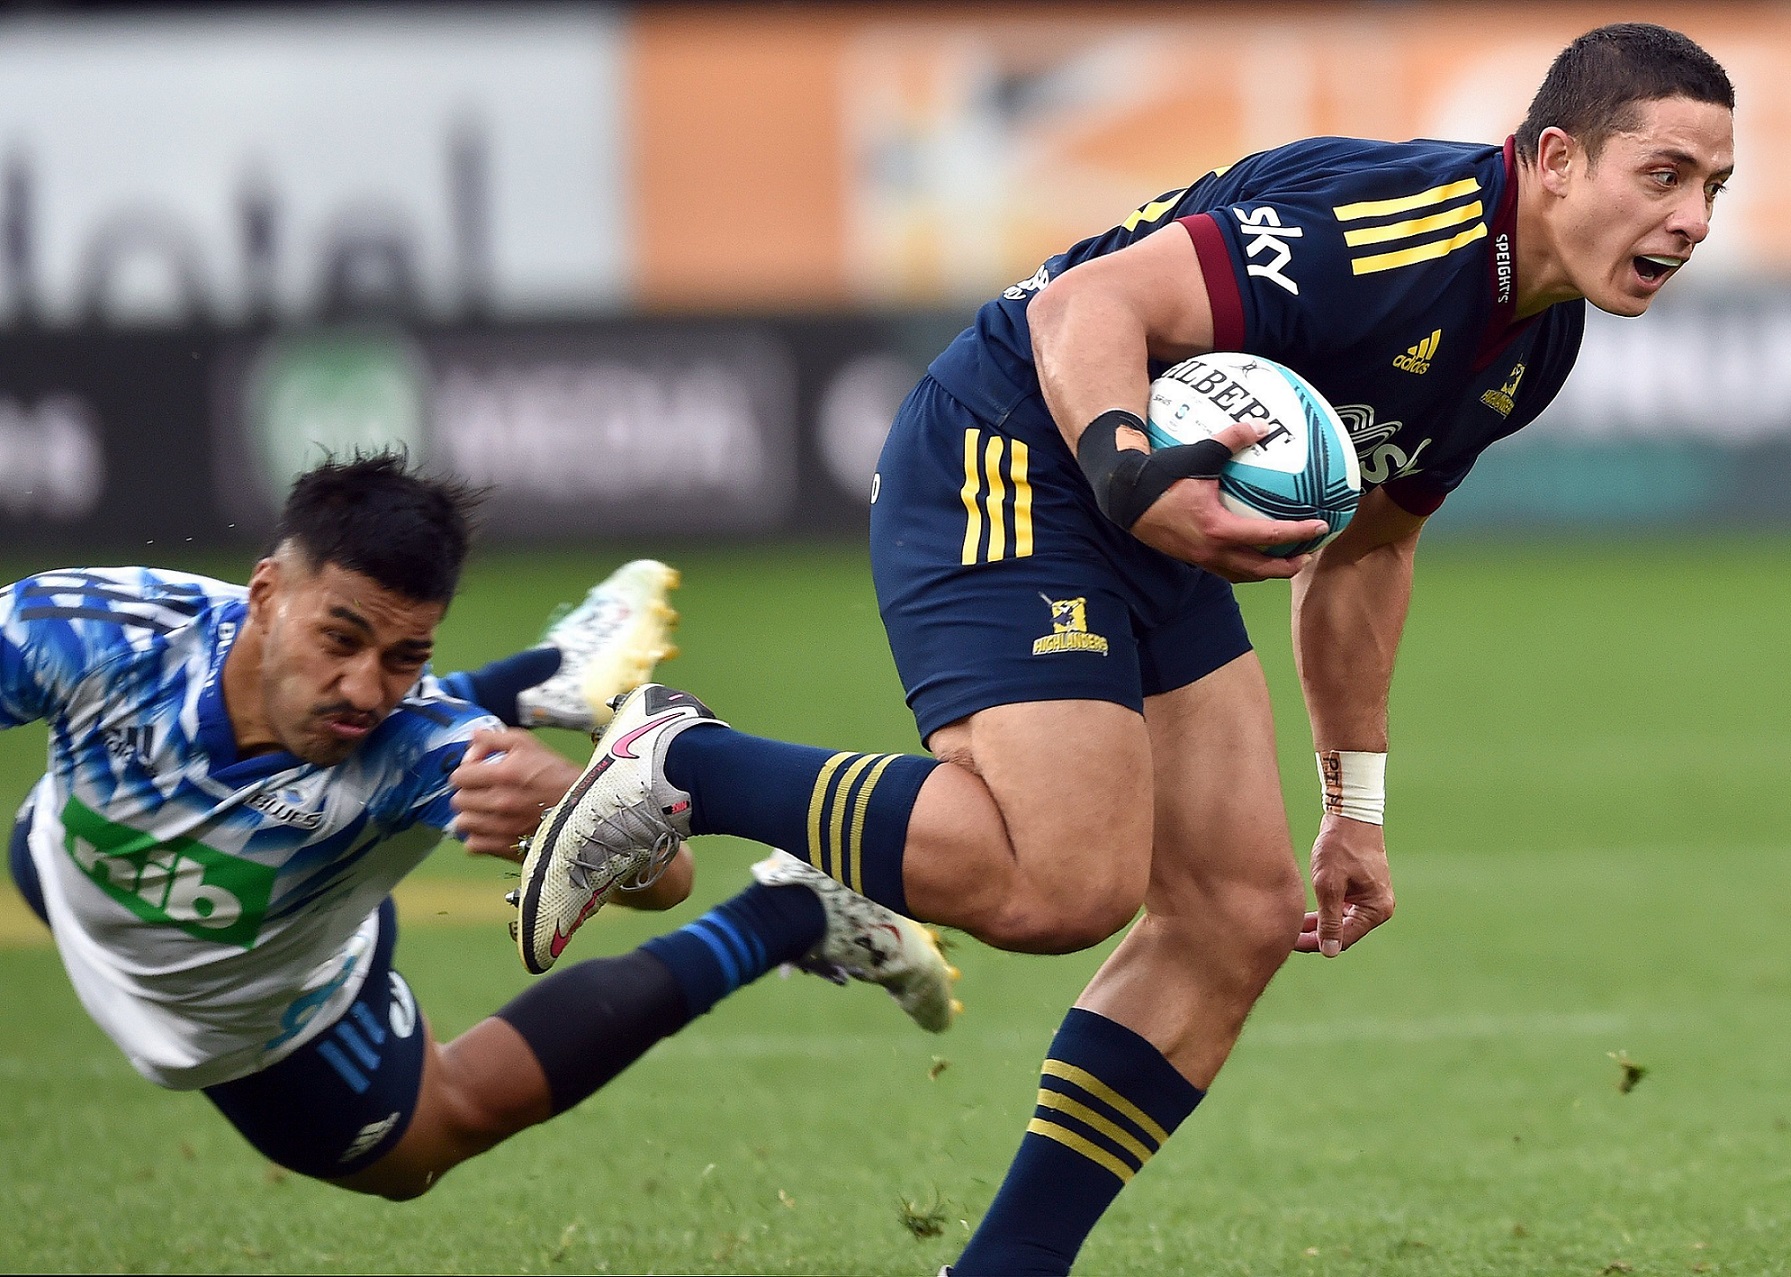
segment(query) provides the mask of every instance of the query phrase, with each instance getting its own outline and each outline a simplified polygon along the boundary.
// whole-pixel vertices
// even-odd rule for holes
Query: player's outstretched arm
[[[1379,489],[1367,493],[1348,529],[1317,554],[1293,584],[1294,649],[1324,780],[1326,809],[1310,862],[1317,909],[1308,915],[1295,949],[1335,956],[1391,916],[1394,906],[1381,817],[1380,772],[1388,746],[1387,704],[1398,645],[1408,611],[1415,549],[1424,518],[1406,513]]]
[[[1141,430],[1111,425],[1116,410],[1142,423],[1148,407],[1148,359],[1178,360],[1213,349],[1213,318],[1200,265],[1190,238],[1173,226],[1111,254],[1083,262],[1051,282],[1028,304],[1028,319],[1041,389],[1061,432],[1093,482],[1105,485],[1116,468],[1128,481],[1139,463],[1129,455],[1150,456],[1149,444]],[[1265,556],[1258,547],[1308,540],[1324,531],[1317,521],[1283,522],[1243,517],[1223,508],[1214,479],[1188,477],[1167,484],[1143,483],[1154,495],[1148,503],[1112,502],[1110,486],[1096,493],[1104,511],[1152,547],[1238,582],[1292,576],[1304,560]],[[1217,436],[1232,451],[1255,442],[1259,432],[1243,425]],[[1083,442],[1091,428],[1113,436],[1092,448]],[[1161,467],[1163,455],[1149,464]]]

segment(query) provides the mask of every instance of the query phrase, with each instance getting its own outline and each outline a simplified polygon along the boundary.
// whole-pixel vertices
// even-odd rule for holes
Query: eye
[[[1677,171],[1672,169],[1660,169],[1655,171],[1650,175],[1663,186],[1668,187],[1676,186],[1679,181],[1679,175]]]

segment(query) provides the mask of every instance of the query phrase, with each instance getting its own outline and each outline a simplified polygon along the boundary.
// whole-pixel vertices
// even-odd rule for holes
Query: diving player
[[[1638,316],[1707,236],[1714,199],[1731,172],[1733,91],[1723,68],[1682,34],[1625,22],[1586,33],[1558,55],[1515,135],[1502,146],[1316,138],[1257,154],[1144,205],[1113,230],[1077,245],[984,307],[901,407],[880,461],[871,518],[873,574],[892,649],[923,739],[937,759],[845,754],[760,740],[720,725],[696,699],[651,684],[629,697],[570,801],[547,816],[525,869],[521,940],[531,967],[646,854],[622,819],[643,820],[661,837],[723,831],[785,846],[883,904],[1012,950],[1059,953],[1099,942],[1145,912],[1070,1011],[1049,1051],[1036,1108],[1007,1178],[955,1267],[959,1273],[1064,1273],[1108,1204],[1204,1097],[1260,993],[1292,950],[1336,956],[1390,916],[1394,905],[1383,835],[1387,699],[1421,528],[1491,443],[1530,422],[1559,390],[1577,354],[1585,304]],[[1249,520],[1223,510],[1212,478],[1228,453],[1258,437],[1242,422],[1208,443],[1149,451],[1142,429],[1150,377],[1171,362],[1212,349],[1237,349],[1286,362],[1323,392],[1350,425],[1368,490],[1347,530],[1315,555],[1282,561],[1253,548],[1307,540],[1322,524]],[[1317,909],[1308,913],[1281,801],[1268,693],[1227,582],[1292,576],[1296,658],[1318,753],[1325,811],[1310,863]],[[609,867],[574,890],[564,887],[571,858]]]
[[[199,1089],[270,1160],[363,1193],[414,1198],[455,1164],[575,1104],[734,989],[780,963],[882,983],[923,1027],[942,1030],[951,1017],[950,972],[924,931],[781,853],[754,867],[758,883],[690,925],[624,956],[579,963],[536,985],[454,1040],[437,1044],[392,962],[397,933],[391,889],[449,831],[476,850],[506,856],[578,774],[576,766],[480,707],[452,697],[425,669],[469,542],[467,490],[409,473],[397,456],[324,464],[295,482],[271,551],[246,587],[145,567],[42,572],[0,590],[0,729],[42,719],[51,726],[50,766],[20,813],[9,851],[16,884],[52,932],[81,1003],[145,1078],[172,1089]],[[667,568],[637,563],[592,593],[577,618],[552,630],[575,656],[561,700],[586,698],[594,669],[621,676],[657,658],[664,629],[625,620],[660,613]],[[527,654],[444,682],[514,712],[520,661],[540,680],[558,663]],[[673,846],[631,883],[633,904],[665,909],[689,893],[690,858]],[[539,693],[522,699],[537,722],[592,712]]]

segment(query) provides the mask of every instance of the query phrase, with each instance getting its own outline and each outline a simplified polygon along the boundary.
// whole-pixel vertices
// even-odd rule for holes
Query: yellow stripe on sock
[[[1045,1059],[1041,1071],[1045,1074],[1070,1082],[1109,1105],[1144,1131],[1159,1147],[1168,1137],[1168,1132],[1135,1105],[1085,1070],[1054,1059]]]
[[[1353,248],[1361,245],[1384,243],[1389,241],[1418,235],[1471,221],[1481,216],[1484,210],[1481,201],[1475,200],[1467,204],[1436,214],[1386,225],[1346,231],[1344,236],[1346,245]]]
[[[832,876],[832,871],[826,858],[822,837],[822,817],[825,799],[833,773],[847,760],[853,757],[852,753],[842,752],[834,755],[824,764],[814,783],[808,817],[809,860],[815,867]]]
[[[965,480],[960,496],[967,513],[967,521],[960,562],[965,566],[977,563],[977,553],[981,538],[981,514],[978,502],[981,478],[978,463],[978,440],[980,432],[976,430],[965,430],[964,459]]]
[[[858,801],[852,805],[852,827],[846,836],[846,862],[852,866],[852,877],[849,883],[842,874],[840,881],[862,896],[864,892],[864,819],[871,806],[871,792],[900,754],[883,754],[858,791]]]
[[[1028,1124],[1028,1131],[1060,1143],[1114,1174],[1123,1184],[1128,1183],[1136,1171],[1122,1161],[1077,1133],[1060,1126],[1035,1117]]]
[[[856,780],[875,760],[875,755],[863,754],[858,756],[840,777],[832,795],[829,821],[830,843],[837,857],[836,868],[830,875],[845,885],[850,886],[853,869],[848,857],[844,834],[846,825],[847,805],[846,798]]]
[[[1486,236],[1488,231],[1483,221],[1451,238],[1392,252],[1352,258],[1352,272],[1356,275],[1375,273],[1441,257]]]
[[[999,561],[1005,557],[1006,526],[1002,508],[1007,493],[1000,469],[1005,439],[999,435],[991,435],[985,449],[985,468],[988,486],[985,501],[989,523],[989,545],[987,555],[987,562]]]
[[[1380,200],[1358,202],[1334,207],[1332,211],[1335,217],[1344,221],[1396,214],[1439,203],[1480,190],[1480,184],[1476,178],[1466,178],[1409,196]]]
[[[1061,1093],[1047,1089],[1040,1089],[1037,1106],[1066,1113],[1111,1139],[1136,1157],[1141,1165],[1150,1159],[1155,1150],[1147,1147],[1126,1130],[1089,1107]]]
[[[1027,443],[1017,439],[1012,441],[1010,471],[1015,490],[1015,505],[1014,553],[1016,557],[1027,557],[1033,554],[1032,491],[1028,476],[1029,451]]]

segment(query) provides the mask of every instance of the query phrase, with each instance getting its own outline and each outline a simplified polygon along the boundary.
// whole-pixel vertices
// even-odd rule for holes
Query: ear
[[[248,583],[249,621],[254,622],[265,622],[270,611],[275,605],[283,583],[284,566],[277,557],[271,556],[258,561]]]
[[[1584,152],[1575,139],[1557,127],[1551,126],[1542,130],[1537,143],[1537,169],[1541,184],[1549,193],[1558,197],[1567,193],[1575,170],[1583,170],[1586,165]]]

